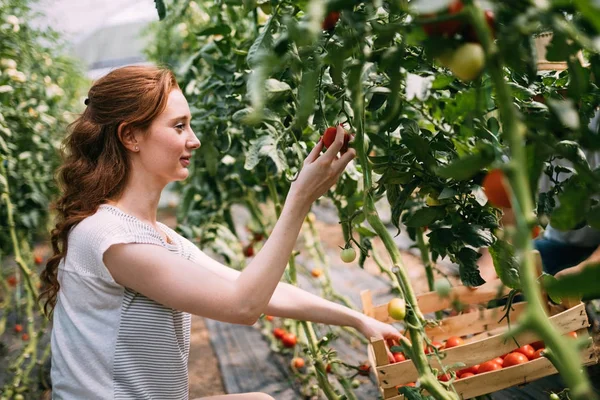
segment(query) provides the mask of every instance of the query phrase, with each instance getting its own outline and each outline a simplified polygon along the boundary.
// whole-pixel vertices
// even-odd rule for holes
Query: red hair
[[[62,193],[53,206],[57,214],[55,227],[51,233],[51,241],[53,252],[40,276],[43,286],[38,301],[44,301],[44,313],[49,317],[54,309],[60,287],[57,276],[59,262],[67,255],[68,235],[71,229],[83,219],[95,213],[100,205],[108,200],[118,199],[124,190],[130,171],[129,157],[126,149],[118,135],[118,126],[123,123],[135,129],[147,130],[154,119],[163,112],[167,104],[169,93],[174,89],[179,89],[174,74],[168,69],[152,66],[127,66],[113,71],[96,81],[89,90],[86,110],[68,128],[68,134],[63,143],[63,162],[56,176]]]

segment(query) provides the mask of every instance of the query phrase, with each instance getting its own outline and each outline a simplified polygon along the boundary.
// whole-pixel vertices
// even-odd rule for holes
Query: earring
[[[139,151],[139,149],[137,145],[135,147],[135,151]]]

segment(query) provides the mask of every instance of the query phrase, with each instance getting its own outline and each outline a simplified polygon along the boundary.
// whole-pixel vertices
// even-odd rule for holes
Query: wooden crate
[[[546,32],[535,36],[534,40],[537,56],[537,67],[538,71],[562,71],[567,69],[568,65],[566,61],[553,62],[546,59],[547,47],[550,43],[553,36],[553,32]],[[576,56],[579,60],[582,65],[588,67],[583,57],[583,53],[579,51]]]
[[[465,364],[465,368],[496,358],[512,351],[517,347],[514,341],[505,339],[502,334],[507,328],[507,321],[498,322],[504,313],[501,307],[489,309],[483,309],[443,319],[438,326],[426,327],[426,333],[430,340],[442,341],[452,336],[468,336],[463,345],[441,351],[446,354],[442,362],[447,366],[460,362]],[[529,382],[558,372],[549,360],[543,357],[520,365],[456,380],[453,385],[457,393],[464,399],[471,398]],[[411,360],[390,364],[387,357],[386,345],[383,340],[372,338],[368,348],[369,360],[384,399],[400,400],[404,397],[398,394],[397,386],[417,381],[418,376],[417,371]],[[419,306],[424,314],[450,308],[453,299],[457,299],[464,304],[484,304],[502,294],[506,295],[508,291],[498,279],[487,283],[476,289],[472,289],[462,286],[454,287],[448,299],[442,299],[434,292],[426,293],[417,297]],[[588,346],[580,352],[582,365],[590,365],[598,363],[598,350],[589,336],[587,328],[589,324],[584,304],[579,302],[567,308],[560,306],[548,306],[548,314],[553,325],[563,334],[576,331],[579,338],[588,337]],[[388,323],[394,322],[387,313],[387,304],[373,306],[370,291],[362,291],[363,313]],[[525,332],[514,337],[521,346],[539,340],[533,332]],[[515,326],[519,315],[524,311],[527,303],[514,303],[514,309],[511,313],[511,327]],[[429,356],[429,364],[441,371],[440,366],[435,356]]]

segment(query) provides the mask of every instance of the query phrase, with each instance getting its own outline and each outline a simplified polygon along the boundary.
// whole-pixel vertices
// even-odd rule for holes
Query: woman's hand
[[[377,320],[368,316],[364,316],[359,323],[356,329],[369,340],[374,337],[377,338],[384,339],[387,345],[388,358],[390,362],[394,363],[394,357],[389,349],[392,345],[398,345],[400,340],[403,336],[394,326]]]
[[[337,156],[344,143],[344,129],[338,125],[335,140],[325,153],[321,154],[323,147],[323,143],[321,139],[307,157],[304,162],[298,177],[291,186],[290,193],[294,195],[308,207],[316,200],[328,191],[337,181],[349,162],[356,156],[356,151],[351,148],[339,157]]]

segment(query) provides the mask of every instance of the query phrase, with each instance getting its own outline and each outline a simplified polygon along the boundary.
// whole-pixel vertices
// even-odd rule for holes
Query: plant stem
[[[532,196],[528,182],[527,170],[523,167],[527,165],[524,141],[526,133],[526,127],[522,122],[513,104],[511,90],[505,80],[499,51],[493,40],[481,9],[471,3],[466,8],[467,15],[477,34],[485,51],[487,68],[495,88],[502,129],[502,135],[509,145],[513,162],[508,175],[512,193],[511,199],[517,224],[517,232],[515,244],[516,254],[520,255],[520,275],[522,290],[528,302],[527,310],[521,320],[524,325],[537,333],[556,356],[553,363],[570,389],[570,396],[575,400],[589,400],[598,398],[591,386],[588,378],[581,368],[580,358],[574,345],[558,333],[547,318],[540,289],[536,277],[533,254],[533,247],[529,232],[529,222],[534,218]]]
[[[417,244],[420,251],[422,262],[424,266],[428,283],[429,291],[434,291],[434,277],[431,259],[430,258],[429,248],[424,239],[424,229],[421,227],[417,229],[416,236],[417,240]],[[440,320],[444,317],[441,311],[435,311],[436,319]]]

